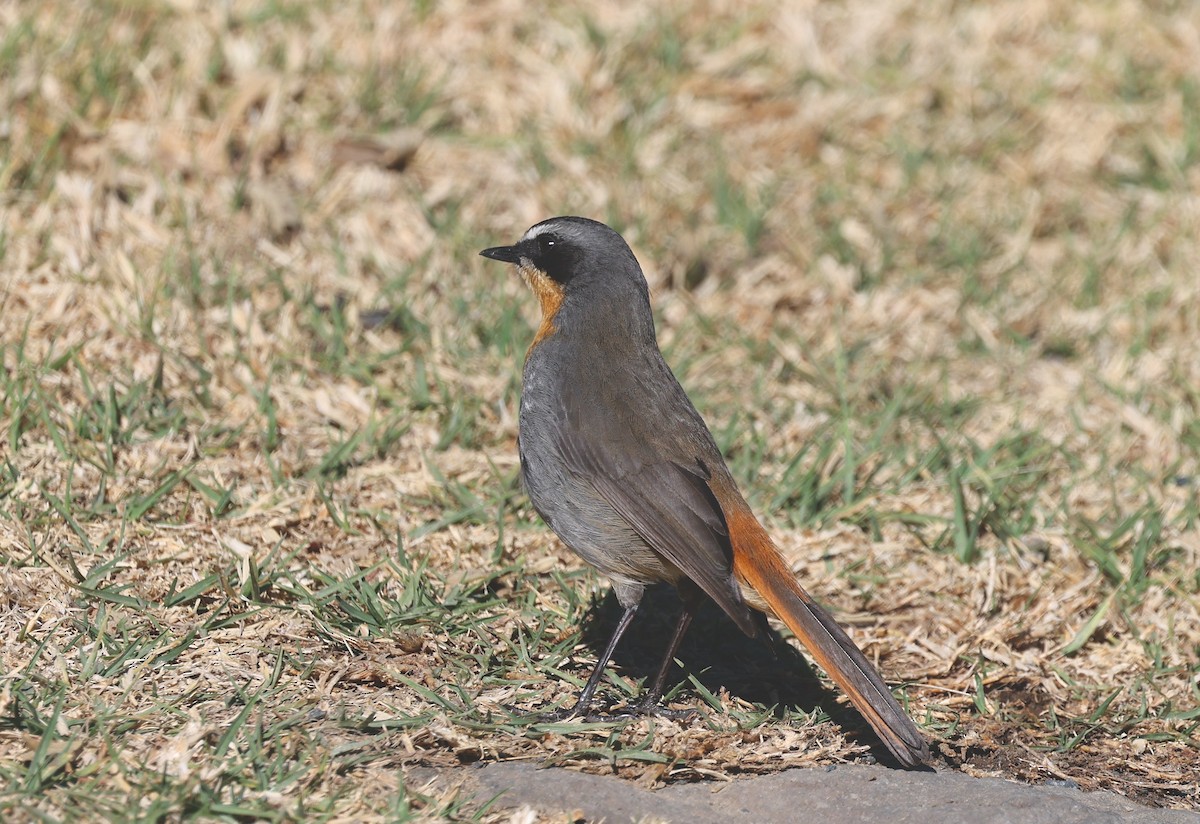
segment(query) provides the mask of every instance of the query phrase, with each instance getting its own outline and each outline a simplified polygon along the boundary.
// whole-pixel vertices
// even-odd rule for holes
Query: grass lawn
[[[581,214],[609,222],[630,241],[650,281],[664,352],[718,438],[737,479],[799,576],[904,693],[944,769],[1113,790],[1150,805],[1200,809],[1200,18],[1189,3],[918,2],[625,4],[570,3],[0,0],[0,635],[0,819],[26,821],[503,819],[410,770],[518,757],[619,774],[646,786],[870,758],[870,732],[785,637],[749,642],[715,610],[698,617],[673,678],[672,705],[701,709],[701,721],[534,724],[529,715],[573,699],[618,615],[606,583],[551,536],[519,487],[516,443],[521,361],[537,323],[536,302],[512,272],[476,256],[551,214]],[[632,696],[653,672],[678,608],[668,595],[649,602],[600,691],[611,702]]]

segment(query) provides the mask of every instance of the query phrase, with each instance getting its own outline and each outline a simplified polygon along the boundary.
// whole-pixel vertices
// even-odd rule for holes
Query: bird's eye
[[[564,284],[571,276],[572,268],[577,257],[577,247],[562,236],[554,232],[546,232],[536,236],[536,249],[532,257],[537,266],[551,279]]]

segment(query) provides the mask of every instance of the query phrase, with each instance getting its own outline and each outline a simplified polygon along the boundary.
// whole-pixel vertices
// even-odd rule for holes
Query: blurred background
[[[629,240],[649,279],[665,353],[729,456],[730,466],[805,582],[847,622],[957,768],[1029,779],[1062,778],[1164,805],[1196,806],[1200,568],[1200,12],[1189,2],[520,3],[516,2],[8,2],[0,7],[0,626],[4,634],[0,773],[21,803],[64,815],[121,810],[131,796],[172,811],[206,787],[205,803],[293,813],[299,785],[332,816],[409,807],[445,815],[449,801],[405,786],[406,764],[550,755],[590,768],[569,730],[533,736],[491,714],[562,698],[596,652],[575,634],[582,619],[603,620],[603,584],[541,527],[518,485],[515,437],[521,363],[538,311],[515,274],[476,256],[553,214],[579,214],[608,222]],[[865,750],[824,715],[836,702],[756,693],[720,671],[683,691],[760,735],[757,751],[729,730],[619,731],[604,745],[619,769],[649,782],[845,759]],[[246,729],[249,706],[281,725],[266,743]]]

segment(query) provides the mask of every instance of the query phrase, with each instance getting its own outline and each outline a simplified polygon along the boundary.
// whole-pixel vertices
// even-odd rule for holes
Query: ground
[[[646,269],[665,355],[711,426],[739,483],[798,575],[897,686],[945,770],[1110,790],[1147,805],[1197,809],[1200,680],[1200,198],[1200,20],[1189,3],[903,2],[634,4],[174,2],[9,2],[0,2],[0,685],[0,807],[6,819],[508,819],[413,778],[415,771],[516,758],[620,775],[644,788],[869,759],[881,753],[869,731],[783,633],[749,643],[716,612],[702,615],[681,651],[668,701],[701,711],[698,721],[536,724],[538,711],[571,701],[616,617],[607,585],[554,539],[518,484],[516,415],[523,355],[537,325],[536,303],[509,269],[476,256],[554,213],[594,216],[622,231]],[[656,592],[600,690],[610,704],[633,697],[660,653],[677,604]]]

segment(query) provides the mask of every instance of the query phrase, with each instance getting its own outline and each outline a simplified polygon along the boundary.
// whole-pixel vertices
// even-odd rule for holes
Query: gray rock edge
[[[614,776],[591,775],[560,768],[542,768],[530,762],[499,762],[452,770],[410,769],[410,787],[430,781],[446,789],[460,783],[462,792],[480,807],[494,798],[490,810],[529,808],[566,821],[577,811],[588,821],[612,824],[663,822],[698,824],[738,821],[767,822],[814,821],[823,824],[856,824],[868,821],[887,821],[891,824],[1086,824],[1133,822],[1149,824],[1200,824],[1200,813],[1143,807],[1113,792],[1084,792],[1068,786],[1031,785],[995,778],[975,778],[952,771],[907,772],[878,766],[852,765],[813,769],[791,769],[776,774],[743,777],[727,782],[679,783],[651,791]]]

